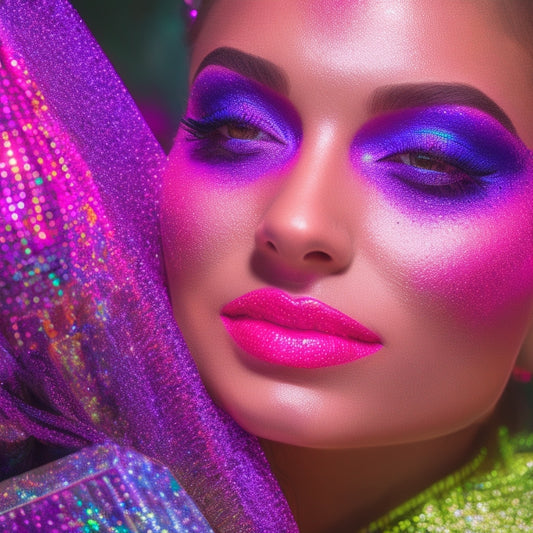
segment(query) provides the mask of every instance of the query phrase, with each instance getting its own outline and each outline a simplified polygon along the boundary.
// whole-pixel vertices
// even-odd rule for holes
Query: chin
[[[251,399],[244,399],[235,395],[217,396],[216,403],[223,409],[245,430],[261,439],[294,446],[318,449],[341,450],[394,446],[438,439],[483,424],[494,411],[494,403],[482,410],[474,412],[453,413],[447,412],[436,413],[428,419],[427,414],[419,413],[419,417],[399,412],[388,412],[388,417],[381,409],[371,410],[369,406],[361,406],[334,404],[332,399],[327,397],[319,398],[315,391],[310,392],[303,387],[289,387],[285,385],[277,396],[262,397],[258,394]]]

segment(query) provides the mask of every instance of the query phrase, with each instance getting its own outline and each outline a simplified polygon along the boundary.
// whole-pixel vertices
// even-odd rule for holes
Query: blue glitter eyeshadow
[[[493,118],[477,110],[460,106],[437,106],[429,108],[413,108],[378,117],[370,121],[357,133],[352,144],[352,160],[355,167],[386,194],[390,194],[398,205],[408,209],[436,209],[439,213],[462,210],[467,206],[481,205],[480,200],[494,199],[527,182],[530,175],[530,154],[521,140],[507,130]]]
[[[209,67],[200,74],[192,87],[187,114],[182,123],[182,136],[178,138],[178,142],[184,142],[184,148],[193,162],[217,168],[219,178],[237,183],[255,178],[281,166],[291,158],[299,146],[301,135],[301,126],[297,115],[285,99],[271,90],[226,69],[218,67]],[[251,134],[247,137],[241,137],[231,134],[234,128]]]

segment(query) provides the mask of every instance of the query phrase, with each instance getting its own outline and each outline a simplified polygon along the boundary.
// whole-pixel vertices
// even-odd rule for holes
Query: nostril
[[[266,241],[266,247],[273,251],[277,251],[277,249],[273,242],[269,241]]]
[[[332,261],[332,257],[328,254],[324,252],[320,251],[313,251],[305,254],[304,259],[304,260],[308,260],[312,261],[325,263],[330,262]]]

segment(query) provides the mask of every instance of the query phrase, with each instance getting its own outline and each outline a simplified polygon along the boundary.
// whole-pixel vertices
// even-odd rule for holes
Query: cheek
[[[193,173],[182,164],[172,162],[169,167],[164,181],[162,207],[161,229],[168,277],[171,285],[188,270],[193,269],[202,264],[204,269],[209,263],[214,262],[218,254],[216,245],[223,240],[225,229],[229,224],[234,215],[230,210],[226,210],[225,217],[221,220],[216,220],[213,213],[220,211],[220,207],[215,205],[223,199],[213,195],[205,180]]]
[[[256,180],[260,170],[255,165],[233,170],[233,179],[239,179],[241,186],[237,187],[226,179],[226,169],[215,169],[210,165],[193,163],[178,145],[173,151],[163,185],[161,229],[169,279],[184,275],[191,276],[199,276],[201,272],[207,272],[219,265],[222,258],[231,256],[232,252],[245,247],[249,250],[254,245],[254,227],[263,207],[260,199],[268,196],[268,189],[270,185],[268,180]]]
[[[446,321],[477,330],[519,319],[522,329],[528,317],[533,293],[533,195],[529,189],[511,195],[499,204],[448,219],[443,216],[433,222],[426,216],[418,218],[416,214],[407,215],[383,206],[377,208],[381,214],[370,226],[376,260],[387,272],[387,276],[404,289],[403,293],[408,306],[415,302],[423,316],[436,316]]]

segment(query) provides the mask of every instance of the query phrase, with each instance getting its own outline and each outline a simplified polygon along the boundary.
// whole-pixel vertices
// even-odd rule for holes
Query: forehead
[[[231,0],[217,0],[211,9],[193,50],[191,73],[208,53],[219,46],[230,46],[267,59],[283,68],[287,74],[292,91],[291,98],[310,108],[317,106],[316,97],[329,101],[335,97],[353,102],[362,101],[375,86],[421,82],[443,82],[468,84],[478,88],[499,104],[515,123],[518,132],[529,147],[533,146],[533,83],[531,54],[511,34],[501,20],[501,12],[495,0],[449,0],[445,2],[430,0],[304,0],[258,0],[242,2]]]

